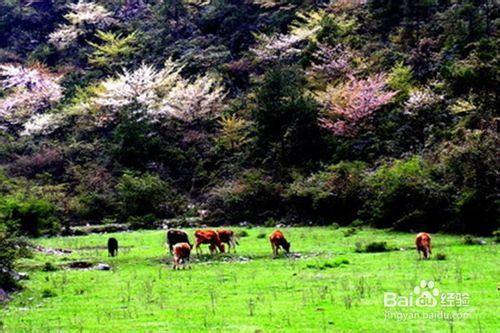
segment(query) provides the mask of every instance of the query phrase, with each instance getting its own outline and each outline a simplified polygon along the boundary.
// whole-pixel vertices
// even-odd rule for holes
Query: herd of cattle
[[[236,245],[239,245],[236,234],[232,230],[226,229],[212,230],[206,229],[204,230],[196,230],[194,234],[195,238],[195,242],[194,247],[198,256],[201,252],[201,244],[208,244],[210,252],[212,255],[218,251],[225,253],[225,248],[224,244],[226,244],[230,253],[232,248],[236,253]],[[167,242],[170,252],[173,256],[173,269],[184,267],[189,264],[190,256],[193,246],[189,241],[188,234],[181,230],[171,229],[167,231]],[[288,254],[290,250],[291,243],[287,241],[283,233],[279,230],[275,230],[269,237],[274,257],[278,256],[279,249],[281,248]],[[422,232],[416,235],[416,248],[420,258],[429,259],[431,253],[431,238],[428,233]],[[108,255],[115,257],[118,253],[118,242],[116,238],[108,238]]]

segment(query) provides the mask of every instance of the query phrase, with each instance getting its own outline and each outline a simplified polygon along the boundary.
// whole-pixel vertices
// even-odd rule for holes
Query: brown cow
[[[169,248],[171,254],[173,254],[173,246],[178,243],[188,243],[192,249],[192,245],[189,241],[187,233],[181,230],[171,229],[169,229],[167,233],[167,241]]]
[[[422,255],[423,255],[423,259],[429,259],[432,252],[431,249],[431,238],[429,234],[424,232],[422,232],[416,235],[416,248],[420,258],[422,259]]]
[[[235,253],[236,251],[236,245],[240,245],[239,244],[233,231],[228,229],[219,229],[217,232],[221,242],[227,244],[228,246],[228,254],[230,251],[232,247]]]
[[[212,255],[216,252],[217,247],[221,253],[225,253],[224,247],[216,231],[212,230],[195,230],[195,246],[197,254],[201,254],[200,244],[209,244],[209,248]]]
[[[275,230],[271,235],[269,239],[270,239],[271,244],[273,252],[273,256],[276,257],[278,256],[278,251],[280,247],[281,246],[288,255],[289,252],[291,243],[286,240],[283,234],[280,230]]]
[[[173,261],[173,269],[180,268],[181,264],[185,269],[185,265],[189,264],[191,248],[190,244],[188,243],[182,242],[184,243],[178,243],[173,246],[173,252],[174,256]]]

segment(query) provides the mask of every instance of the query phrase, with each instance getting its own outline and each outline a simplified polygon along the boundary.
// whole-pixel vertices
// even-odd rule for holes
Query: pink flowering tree
[[[363,79],[357,79],[351,76],[348,82],[335,87],[329,86],[326,91],[318,96],[319,101],[323,108],[323,115],[320,119],[320,125],[336,135],[350,137],[355,137],[365,125],[367,120],[371,118],[374,112],[387,103],[395,96],[396,92],[385,90],[386,85],[385,80],[386,78],[384,74],[379,74]]]
[[[346,49],[340,45],[334,47],[324,44],[319,44],[317,49],[313,54],[313,63],[308,73],[314,75],[320,75],[332,79],[345,75],[353,72],[352,62],[354,55],[351,51]]]

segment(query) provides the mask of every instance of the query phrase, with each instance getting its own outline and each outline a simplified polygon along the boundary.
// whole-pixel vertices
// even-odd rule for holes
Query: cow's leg
[[[234,238],[231,238],[231,245],[233,248],[234,253],[236,253],[236,246]]]

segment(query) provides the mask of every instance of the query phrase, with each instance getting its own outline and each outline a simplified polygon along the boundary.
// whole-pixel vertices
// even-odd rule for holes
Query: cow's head
[[[288,254],[290,251],[291,242],[284,241],[284,243],[282,245],[283,248]]]
[[[425,259],[429,259],[430,257],[430,249],[427,245],[424,249],[423,254]]]

